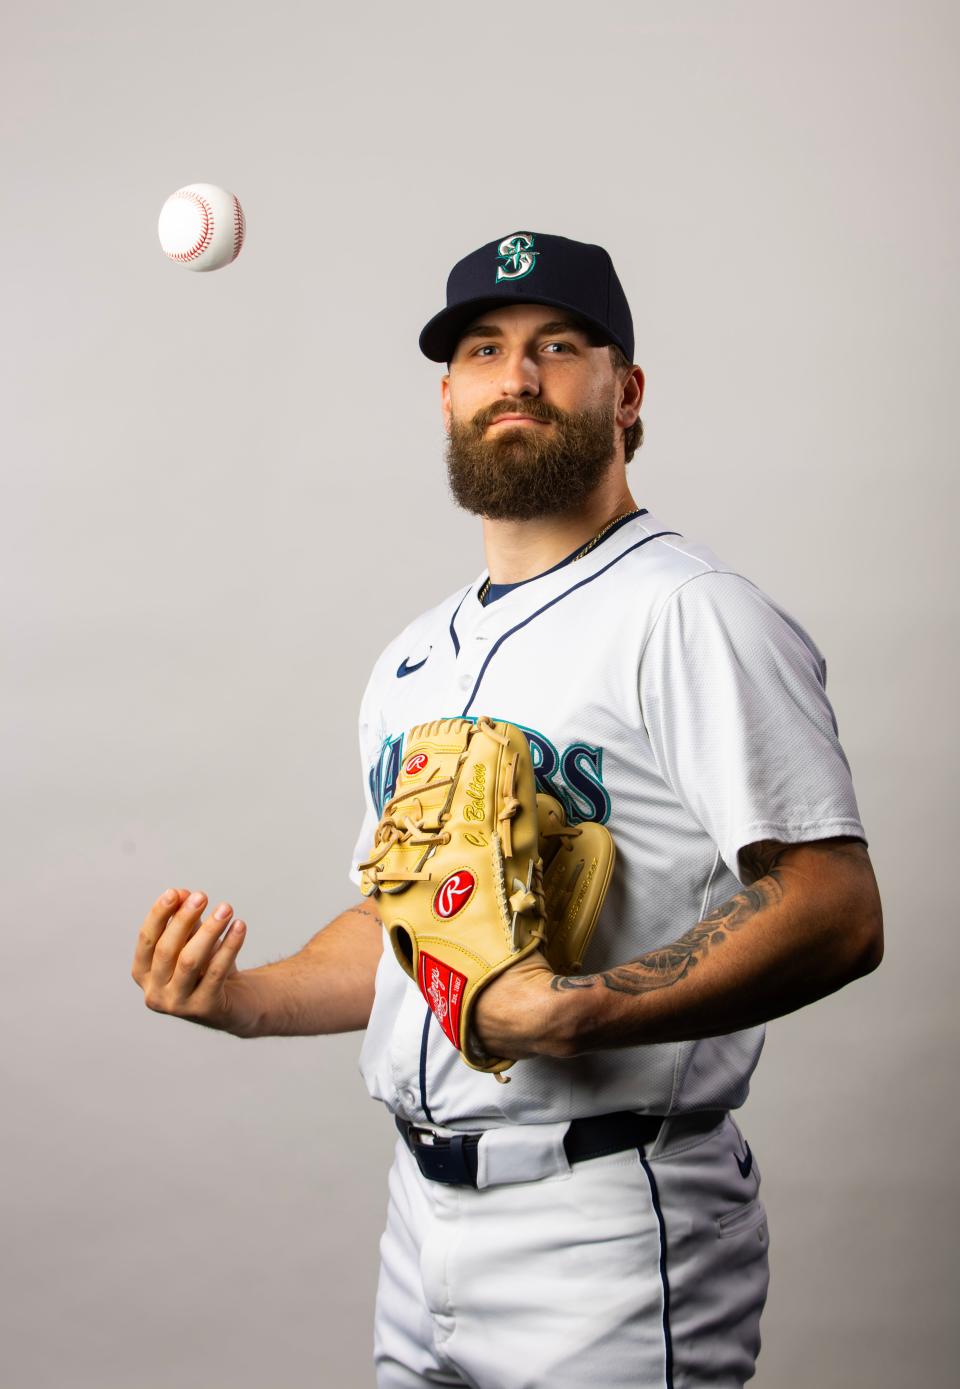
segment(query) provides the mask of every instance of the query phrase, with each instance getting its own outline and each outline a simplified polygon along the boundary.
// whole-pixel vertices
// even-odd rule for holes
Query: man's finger
[[[162,987],[168,984],[173,975],[181,951],[194,932],[207,900],[204,892],[192,892],[173,913],[154,948],[151,975],[152,982]]]
[[[236,956],[245,939],[246,923],[237,918],[217,944],[212,954],[201,982],[219,985],[232,969]]]
[[[133,965],[131,972],[135,980],[139,983],[150,971],[156,946],[172,916],[176,913],[189,893],[188,889],[171,889],[156,900],[142,923],[136,942]]]
[[[202,974],[215,949],[218,939],[228,924],[232,915],[232,908],[229,903],[221,903],[211,914],[200,923],[188,942],[180,951],[175,968],[178,978],[187,982],[194,981]]]

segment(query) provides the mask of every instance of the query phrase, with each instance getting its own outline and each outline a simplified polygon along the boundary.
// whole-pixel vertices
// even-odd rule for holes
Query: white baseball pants
[[[754,1373],[769,1272],[766,1216],[759,1194],[760,1173],[734,1119],[728,1114],[709,1133],[672,1137],[667,1125],[644,1157],[636,1149],[576,1163],[554,1176],[475,1189],[425,1180],[403,1141],[399,1139],[389,1179],[389,1199],[376,1306],[374,1354],[378,1389],[441,1385],[490,1389],[739,1389]]]

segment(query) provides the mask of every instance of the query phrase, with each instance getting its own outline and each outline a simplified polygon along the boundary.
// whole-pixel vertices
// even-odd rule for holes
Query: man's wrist
[[[589,1050],[588,1038],[595,1023],[597,1010],[601,1005],[600,995],[603,991],[593,986],[595,976],[555,975],[550,979],[549,1006],[545,1053],[556,1058],[569,1058]]]
[[[229,982],[229,1004],[228,1015],[221,1025],[223,1030],[239,1038],[250,1039],[273,1034],[269,1022],[264,988],[257,971],[267,967],[260,966],[253,969],[239,972]]]
[[[550,1054],[559,1057],[572,1057],[621,1046],[641,1044],[648,1039],[649,1020],[646,1016],[647,1000],[612,989],[602,974],[553,975],[550,982],[552,1002],[547,1034],[550,1039]]]

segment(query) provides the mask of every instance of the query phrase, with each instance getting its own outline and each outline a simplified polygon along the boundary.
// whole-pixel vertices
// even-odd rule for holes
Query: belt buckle
[[[467,1135],[458,1134],[445,1144],[433,1146],[431,1150],[432,1155],[429,1175],[433,1180],[452,1184],[476,1186],[476,1177],[471,1172],[466,1159],[465,1147]]]
[[[428,1126],[410,1123],[408,1133],[413,1142],[413,1147],[423,1147],[433,1148],[449,1141],[449,1136],[440,1132],[436,1129]]]
[[[470,1135],[460,1133],[450,1135],[440,1134],[433,1129],[411,1124],[408,1133],[409,1138],[408,1145],[423,1176],[430,1180],[448,1184],[476,1186],[476,1172],[475,1161],[472,1170],[467,1160],[466,1142]]]

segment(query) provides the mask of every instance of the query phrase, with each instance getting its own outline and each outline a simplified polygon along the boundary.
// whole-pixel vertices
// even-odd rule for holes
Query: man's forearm
[[[313,937],[303,949],[289,958],[240,972],[233,982],[248,994],[256,1021],[239,1035],[246,1037],[279,1036],[309,1036],[361,1030],[367,1026],[374,996],[374,979],[382,948],[382,926],[374,908],[364,903],[343,912]]]
[[[739,1030],[796,1009],[841,987],[879,964],[882,942],[879,896],[866,848],[859,840],[836,840],[782,848],[761,865],[765,873],[670,945],[603,972],[581,976],[553,976],[550,986],[558,992],[562,1034],[571,1055],[612,1047],[698,1038]]]

